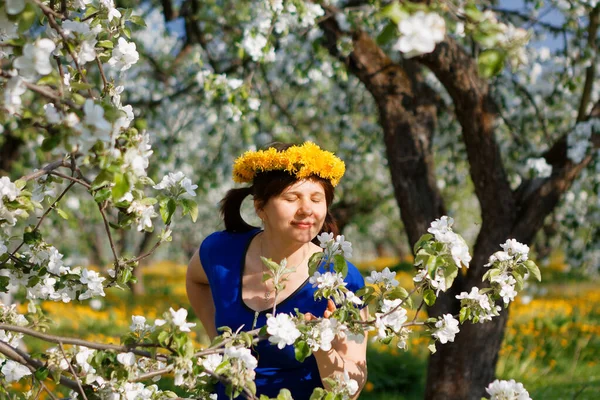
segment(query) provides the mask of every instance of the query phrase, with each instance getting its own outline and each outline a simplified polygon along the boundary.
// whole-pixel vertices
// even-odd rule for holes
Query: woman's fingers
[[[329,318],[333,313],[336,309],[335,303],[330,299],[328,299],[327,308],[324,312],[324,316],[325,318]]]
[[[312,313],[308,312],[304,314],[304,317],[305,321],[310,321],[314,319],[316,319],[316,318]]]
[[[333,313],[336,309],[335,303],[330,299],[328,299],[327,307],[323,314],[324,318],[329,318]],[[310,321],[318,318],[312,314],[313,313],[308,312],[304,314],[304,317],[305,321]]]

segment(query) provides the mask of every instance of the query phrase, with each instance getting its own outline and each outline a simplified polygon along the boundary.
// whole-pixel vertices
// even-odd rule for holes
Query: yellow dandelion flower
[[[330,181],[332,186],[336,186],[345,172],[345,164],[332,153],[324,150],[312,142],[306,142],[299,146],[292,146],[283,151],[278,151],[274,148],[256,151],[248,151],[235,160],[233,168],[233,181],[240,183],[251,183],[257,173],[279,170],[286,171],[300,179],[306,179],[314,175]]]

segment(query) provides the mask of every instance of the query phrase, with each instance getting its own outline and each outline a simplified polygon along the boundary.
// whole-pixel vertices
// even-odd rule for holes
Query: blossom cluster
[[[588,153],[588,151],[591,147],[590,139],[591,139],[593,133],[598,134],[600,133],[600,118],[592,118],[587,121],[579,122],[575,127],[567,136],[567,147],[568,145],[567,154],[568,158],[575,163],[580,163]]]
[[[516,400],[531,400],[528,391],[524,388],[523,384],[512,379],[508,381],[504,380],[496,380],[491,383],[486,389],[487,393],[491,396],[489,400],[503,400],[507,399]]]
[[[68,302],[75,300],[84,300],[105,295],[103,283],[106,279],[97,272],[87,268],[78,267],[72,268],[64,264],[62,255],[55,247],[43,242],[25,244],[17,255],[17,259],[29,268],[25,269],[17,268],[4,269],[9,279],[10,283],[8,288],[16,290],[22,287],[26,288],[26,297],[31,300],[48,300]]]
[[[271,32],[281,34],[293,29],[302,28],[307,28],[315,24],[317,19],[326,13],[321,6],[317,4],[309,2],[296,2],[279,0],[275,1],[263,0],[252,10],[253,14],[251,21],[244,29],[244,36],[241,42],[241,46],[247,54],[251,57],[253,61],[267,62],[271,62],[275,60],[275,54],[274,47],[269,44],[269,36]]]
[[[436,246],[425,246],[418,251],[415,265],[419,267],[419,271],[413,280],[419,283],[423,282],[434,289],[437,295],[440,291],[444,292],[448,289],[456,275],[459,268],[463,266],[468,267],[471,260],[471,256],[467,245],[463,238],[452,230],[452,226],[454,222],[453,218],[444,216],[433,221],[427,231],[434,236],[436,242],[442,245],[441,249],[437,249]],[[446,258],[448,262],[445,267],[440,267],[437,261],[438,258]]]
[[[438,14],[431,12],[427,13],[422,11],[420,11],[401,19],[398,23],[398,30],[400,34],[398,41],[394,44],[393,49],[402,52],[406,58],[411,58],[423,54],[430,53],[434,50],[436,45],[444,40],[446,29],[445,20]]]

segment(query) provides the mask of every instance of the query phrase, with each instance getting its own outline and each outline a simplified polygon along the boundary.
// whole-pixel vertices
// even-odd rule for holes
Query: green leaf
[[[386,297],[391,300],[400,299],[404,299],[408,297],[409,295],[407,291],[407,290],[400,286],[396,287],[390,291]]]
[[[176,209],[176,203],[173,199],[169,199],[165,198],[160,201],[160,206],[159,208],[162,219],[165,224],[170,224],[171,220],[172,217]]]
[[[334,269],[337,273],[341,273],[345,279],[348,272],[348,267],[347,262],[344,257],[340,254],[338,254],[334,256]]]
[[[435,302],[436,301],[436,297],[435,293],[432,289],[428,289],[424,291],[423,298],[425,302],[428,306],[432,306]]]
[[[281,389],[276,399],[279,400],[293,400],[291,393],[288,389]]]
[[[112,197],[115,202],[122,198],[130,189],[130,185],[127,176],[121,173],[115,174],[113,179],[114,185],[112,189]]]
[[[480,53],[477,61],[478,65],[479,74],[483,77],[488,78],[499,74],[503,69],[505,60],[507,55],[505,51],[498,49],[487,49]]]
[[[69,219],[69,215],[63,210],[57,207],[55,207],[55,209],[59,216],[64,219],[67,220]]]
[[[114,47],[114,43],[110,40],[101,40],[103,41],[99,41],[97,45],[100,47],[106,48],[109,49],[113,49]]]
[[[182,207],[183,207],[183,213],[181,214],[185,215],[190,214],[190,216],[192,220],[192,222],[196,222],[198,214],[198,206],[196,202],[194,200],[183,198],[184,199],[180,199]]]
[[[324,393],[324,389],[318,387],[314,389],[309,399],[310,400],[321,400],[321,397],[322,399]]]
[[[466,307],[464,307],[460,309],[459,318],[459,320],[461,324],[466,320],[468,319],[469,311],[470,310]]]
[[[311,353],[310,347],[308,345],[305,341],[298,341],[298,342],[294,344],[295,354],[295,358],[300,362],[304,362],[304,361]]]
[[[415,244],[413,249],[415,254],[417,254],[419,249],[423,247],[423,245],[430,241],[433,237],[433,235],[428,233],[421,236],[417,242]]]
[[[0,276],[0,292],[5,293],[9,292],[8,291],[8,285],[10,282],[10,281],[9,277],[5,276]]]
[[[371,294],[372,293],[375,291],[375,288],[370,286],[364,286],[356,291],[355,294],[356,296],[360,296],[360,297]]]
[[[24,10],[19,14],[18,25],[18,32],[22,33],[29,29],[33,24],[36,18],[36,7],[29,3],[26,3]]]
[[[315,253],[310,257],[309,262],[309,275],[312,277],[317,270],[324,256],[324,252],[317,252],[319,253]]]
[[[388,43],[394,39],[398,37],[398,31],[397,24],[393,23],[394,22],[389,22],[383,29],[379,34],[376,39],[378,45],[382,46]]]
[[[42,236],[39,230],[32,230],[34,231],[24,232],[23,239],[24,243],[25,241],[25,244],[32,245],[38,244],[42,240]]]
[[[54,135],[44,138],[43,142],[42,140],[41,148],[44,152],[48,152],[52,150],[58,146],[60,142],[61,138],[60,135]]]
[[[136,15],[132,15],[129,20],[133,23],[137,25],[142,27],[146,27],[146,24],[144,20],[141,16]]]
[[[541,282],[541,274],[538,266],[531,260],[527,260],[524,264],[527,269],[537,280]]]
[[[40,381],[44,381],[47,377],[49,373],[49,369],[46,367],[41,367],[37,369],[34,374],[35,378]]]
[[[394,2],[389,5],[385,7],[381,10],[381,15],[390,19],[396,24],[408,15],[402,8],[398,2]]]

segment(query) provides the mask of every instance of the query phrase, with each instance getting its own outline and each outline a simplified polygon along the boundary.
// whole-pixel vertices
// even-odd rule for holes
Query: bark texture
[[[410,243],[414,244],[433,220],[446,213],[443,201],[435,184],[434,165],[431,145],[436,126],[436,113],[440,102],[437,93],[424,83],[421,72],[423,67],[433,72],[451,96],[457,120],[461,126],[473,183],[481,208],[482,225],[474,246],[472,263],[466,275],[459,275],[451,289],[441,296],[429,311],[434,317],[446,313],[457,314],[460,308],[455,295],[481,284],[487,260],[510,237],[529,245],[542,226],[544,219],[553,211],[562,195],[591,160],[589,156],[579,164],[574,164],[566,158],[566,137],[559,140],[545,156],[554,169],[550,178],[524,182],[516,192],[511,190],[494,132],[497,111],[486,80],[479,77],[475,60],[450,38],[439,44],[432,53],[400,63],[393,63],[365,32],[352,32],[353,52],[345,57],[338,53],[336,42],[345,33],[340,30],[334,18],[325,18],[320,24],[325,34],[324,45],[332,55],[345,63],[349,72],[355,75],[372,95],[378,107],[395,194]],[[430,357],[425,399],[478,400],[485,394],[485,388],[494,378],[495,369],[509,311],[503,311],[499,317],[484,324],[464,324],[454,342],[438,346],[438,351]]]

